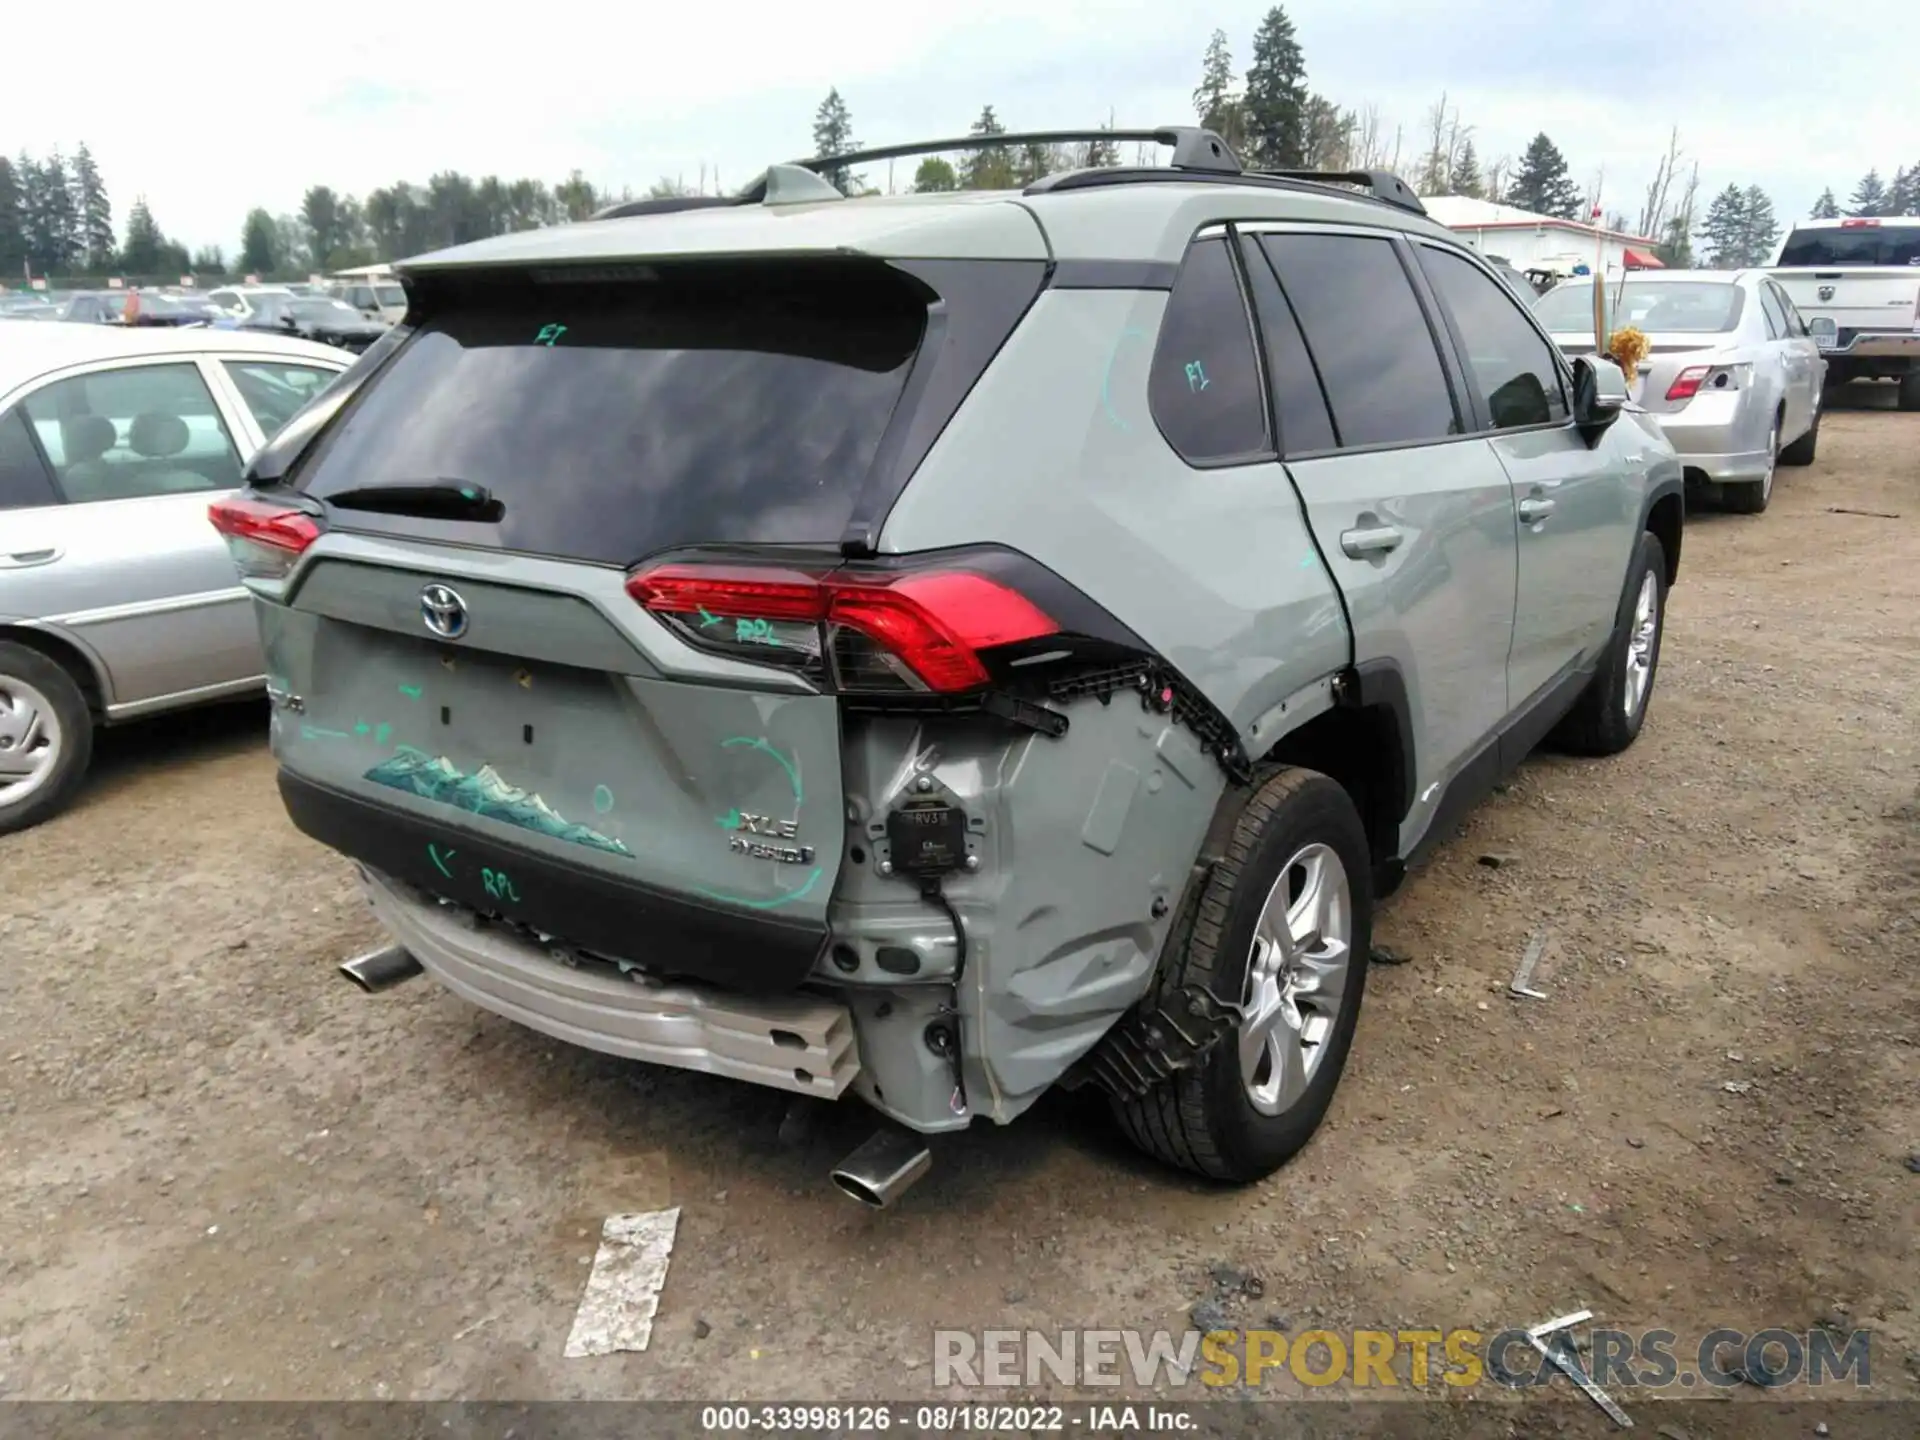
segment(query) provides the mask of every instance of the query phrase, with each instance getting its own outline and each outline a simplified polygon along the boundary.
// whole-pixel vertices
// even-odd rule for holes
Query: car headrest
[[[130,427],[129,447],[144,458],[164,458],[181,454],[189,445],[190,433],[184,420],[176,416],[153,413],[145,413],[135,416]]]
[[[64,418],[59,422],[64,463],[88,462],[99,460],[117,441],[117,432],[111,420],[99,415],[84,415]]]

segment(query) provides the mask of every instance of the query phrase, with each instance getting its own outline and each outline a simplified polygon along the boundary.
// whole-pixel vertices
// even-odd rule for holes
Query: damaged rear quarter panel
[[[1226,717],[1251,755],[1263,754],[1300,715],[1281,708],[1350,662],[1351,644],[1338,594],[1305,524],[1290,480],[1276,460],[1201,471],[1184,463],[1163,440],[1148,407],[1148,380],[1166,294],[1148,291],[1045,291],[949,424],[887,518],[879,548],[893,554],[993,542],[1021,551],[1068,581],[1151,645]],[[851,794],[885,814],[900,766],[931,746],[942,784],[972,799],[988,822],[981,871],[954,876],[946,891],[967,918],[971,951],[961,1004],[973,1107],[1004,1121],[1027,1106],[1141,996],[1227,779],[1190,733],[1122,692],[1108,704],[1083,698],[1066,707],[1073,726],[1062,740],[985,735],[957,749],[941,723],[877,722],[849,735],[843,763]],[[883,893],[849,865],[833,918],[836,933]],[[950,928],[917,897],[899,911],[927,935]],[[1154,900],[1165,899],[1167,917],[1152,917]]]

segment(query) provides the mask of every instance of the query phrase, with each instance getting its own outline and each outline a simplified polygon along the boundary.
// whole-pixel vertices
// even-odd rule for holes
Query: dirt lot
[[[829,1189],[825,1171],[866,1129],[850,1104],[793,1145],[779,1142],[782,1096],[573,1051],[472,1009],[428,982],[367,999],[332,970],[377,937],[339,862],[293,833],[279,808],[257,708],[196,715],[108,736],[98,778],[71,814],[0,844],[0,1389],[5,1397],[913,1397],[929,1393],[931,1327],[1183,1326],[1219,1262],[1261,1276],[1265,1296],[1228,1307],[1232,1324],[1524,1325],[1582,1306],[1625,1328],[1871,1327],[1876,1391],[1920,1397],[1920,1006],[1920,746],[1920,420],[1865,389],[1828,417],[1816,467],[1786,471],[1769,514],[1692,520],[1651,719],[1638,747],[1612,764],[1539,757],[1392,901],[1379,930],[1411,963],[1375,967],[1353,1062],[1326,1129],[1284,1173],[1249,1191],[1213,1189],[1154,1167],[1125,1148],[1097,1105],[1058,1096],[1018,1126],[940,1142],[933,1175],[897,1211],[869,1216]],[[668,1203],[685,1209],[651,1351],[582,1362],[560,1356],[603,1215]],[[1535,1002],[1503,991],[1537,927],[1551,932]]]

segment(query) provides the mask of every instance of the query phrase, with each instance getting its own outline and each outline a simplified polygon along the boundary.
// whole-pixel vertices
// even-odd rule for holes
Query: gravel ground
[[[1827,417],[1817,466],[1786,471],[1765,517],[1699,514],[1691,521],[1651,718],[1636,749],[1612,763],[1538,756],[1394,897],[1378,931],[1409,963],[1375,967],[1352,1064],[1323,1132],[1284,1172],[1251,1190],[1221,1190],[1157,1168],[1125,1148],[1099,1106],[1061,1095],[1009,1130],[982,1129],[938,1143],[934,1174],[896,1211],[868,1215],[829,1189],[825,1171],[867,1128],[851,1103],[783,1144],[783,1096],[574,1051],[467,1006],[428,982],[367,999],[332,970],[377,937],[341,863],[291,830],[278,804],[258,706],[198,713],[107,735],[97,778],[70,814],[0,846],[0,1395],[19,1398],[927,1396],[931,1327],[1185,1327],[1220,1264],[1260,1277],[1262,1296],[1223,1302],[1229,1324],[1314,1328],[1528,1324],[1581,1306],[1626,1329],[1870,1327],[1876,1393],[1920,1398],[1920,1049],[1920,802],[1914,723],[1920,606],[1920,416],[1887,411],[1888,392],[1857,386]],[[560,1358],[603,1215],[679,1204],[679,1240],[650,1352],[583,1361]],[[1504,994],[1515,963],[1537,929],[1549,933],[1536,1002]]]

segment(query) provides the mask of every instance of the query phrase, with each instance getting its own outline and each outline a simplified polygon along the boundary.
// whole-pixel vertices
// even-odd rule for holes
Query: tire
[[[1745,482],[1723,486],[1723,503],[1725,508],[1733,513],[1748,514],[1761,514],[1768,508],[1781,457],[1781,415],[1776,413],[1769,435],[1767,468],[1764,478],[1757,482]]]
[[[91,757],[93,725],[84,694],[65,668],[39,651],[17,643],[0,641],[0,834],[26,829],[54,815],[70,801],[86,772]],[[31,751],[48,757],[33,776],[9,775],[7,761]]]
[[[1824,407],[1817,397],[1809,428],[1801,437],[1780,452],[1780,463],[1797,467],[1812,465],[1816,458],[1819,429]]]
[[[1920,370],[1910,369],[1898,380],[1897,409],[1907,412],[1920,411]]]
[[[1136,1146],[1169,1164],[1218,1180],[1247,1183],[1273,1172],[1307,1143],[1327,1110],[1350,1048],[1366,982],[1372,907],[1370,851],[1359,814],[1343,786],[1318,772],[1288,768],[1263,781],[1236,823],[1227,854],[1210,875],[1189,929],[1162,963],[1155,996],[1185,986],[1204,986],[1215,995],[1246,1005],[1253,981],[1266,981],[1279,1046],[1300,1062],[1293,1085],[1282,1084],[1268,1050],[1251,1078],[1265,1077],[1264,1107],[1242,1067],[1242,1045],[1254,1048],[1247,1024],[1223,1037],[1196,1068],[1178,1073],[1144,1097],[1114,1104],[1119,1124]],[[1254,940],[1270,895],[1308,868],[1292,862],[1305,857],[1317,866],[1328,895],[1337,898],[1336,880],[1344,880],[1345,957],[1336,995],[1326,968],[1327,945],[1291,944],[1280,954]],[[1288,972],[1304,980],[1320,975],[1325,990],[1291,999],[1291,1011],[1321,1033],[1310,1047],[1288,1023],[1281,994],[1295,994]],[[1338,917],[1329,914],[1316,931],[1339,932]],[[1268,956],[1278,961],[1283,974],[1268,976]]]
[[[1639,735],[1653,693],[1663,636],[1667,589],[1666,561],[1660,540],[1650,532],[1642,532],[1632,561],[1615,630],[1590,685],[1553,734],[1558,747],[1583,756],[1610,756],[1626,750]],[[1631,667],[1645,671],[1635,699],[1629,700],[1626,681]],[[1650,594],[1651,598],[1650,629],[1640,608]],[[1635,665],[1636,655],[1645,664]]]

